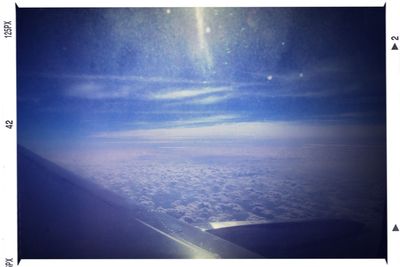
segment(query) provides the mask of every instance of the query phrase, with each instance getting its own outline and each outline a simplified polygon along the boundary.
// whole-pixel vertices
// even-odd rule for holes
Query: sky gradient
[[[18,142],[42,154],[77,149],[109,148],[130,146],[171,147],[190,146],[195,143],[212,147],[225,143],[229,146],[270,144],[274,143],[293,144],[385,144],[385,75],[384,8],[150,8],[145,9],[18,9]]]

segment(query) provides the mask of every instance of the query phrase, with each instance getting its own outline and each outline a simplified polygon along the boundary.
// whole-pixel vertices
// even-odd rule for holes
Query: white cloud
[[[44,73],[39,75],[50,78],[55,78],[68,79],[80,81],[102,81],[125,82],[131,82],[154,83],[158,83],[179,84],[183,83],[188,84],[203,84],[207,82],[200,80],[195,80],[179,78],[174,78],[158,76],[129,75],[107,75],[103,74],[99,75],[89,74],[60,74]]]
[[[378,136],[381,132],[381,127],[377,126],[359,125],[327,125],[309,124],[297,122],[237,122],[233,123],[225,123],[208,126],[190,127],[161,128],[155,129],[118,131],[110,132],[101,132],[93,135],[92,137],[103,138],[129,139],[140,140],[180,141],[195,140],[266,140],[283,139],[287,140],[310,139],[332,139],[361,138]]]
[[[218,103],[228,99],[232,97],[232,95],[230,94],[226,95],[216,95],[218,96],[212,95],[214,96],[209,96],[202,98],[195,99],[189,103],[203,105],[208,105]]]
[[[131,89],[127,86],[115,87],[111,87],[96,83],[84,83],[69,88],[66,92],[68,96],[81,98],[92,99],[103,99],[122,98],[129,97]]]
[[[158,92],[150,95],[151,100],[152,99],[161,100],[179,100],[183,99],[196,97],[200,96],[205,95],[220,93],[231,91],[232,91],[232,87],[203,87],[205,88],[191,89],[175,89],[171,91]]]
[[[240,116],[234,115],[214,115],[212,116],[208,116],[195,118],[187,120],[182,120],[174,121],[170,122],[170,124],[177,125],[185,125],[198,124],[215,123],[219,123],[229,121],[240,118]]]
[[[196,125],[215,124],[227,122],[232,122],[239,119],[244,118],[240,116],[233,114],[216,115],[212,115],[200,114],[206,116],[197,117],[193,117],[188,118],[187,115],[198,115],[198,113],[194,113],[194,114],[182,111],[171,114],[176,114],[184,117],[183,119],[173,120],[166,120],[162,122],[158,122],[158,127],[162,128],[181,127],[185,126],[189,127],[190,126],[192,127]],[[134,121],[125,124],[127,125],[144,128],[148,128],[154,126],[154,122],[148,121]]]

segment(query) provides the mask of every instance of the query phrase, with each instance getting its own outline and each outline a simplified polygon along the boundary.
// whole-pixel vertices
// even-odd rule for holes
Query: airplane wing
[[[106,190],[67,171],[23,148],[18,146],[18,199],[19,259],[74,259],[97,258],[103,259],[132,258],[259,258],[260,256],[223,239],[166,215],[159,213],[148,212],[129,203],[115,194]]]
[[[18,146],[18,247],[19,259],[120,259],[225,258],[323,258],[385,257],[381,235],[371,235],[363,224],[355,222],[339,220],[320,220],[310,221],[254,224],[250,223],[215,223],[206,227],[197,227],[180,221],[165,214],[147,211],[101,187],[77,176],[24,148]]]

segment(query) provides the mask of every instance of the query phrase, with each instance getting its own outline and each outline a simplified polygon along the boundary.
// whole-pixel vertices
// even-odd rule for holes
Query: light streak
[[[204,24],[204,8],[198,7],[196,9],[195,7],[196,23],[199,48],[199,59],[203,73],[208,73],[213,67],[213,60],[212,55],[210,51],[206,37],[206,28]]]

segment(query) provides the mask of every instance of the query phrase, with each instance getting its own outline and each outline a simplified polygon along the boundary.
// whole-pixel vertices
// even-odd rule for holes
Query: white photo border
[[[394,224],[400,225],[400,164],[396,163],[400,160],[400,94],[400,50],[391,50],[393,45],[392,36],[400,36],[400,17],[397,13],[400,9],[400,1],[396,0],[383,1],[379,0],[362,1],[358,0],[327,0],[323,1],[309,0],[238,0],[234,2],[225,0],[199,0],[195,1],[175,0],[161,1],[163,0],[129,1],[117,0],[109,1],[69,0],[21,0],[17,1],[1,0],[0,5],[0,21],[12,21],[12,38],[0,38],[1,60],[0,121],[0,140],[1,144],[0,163],[1,167],[0,176],[0,211],[1,217],[0,240],[0,259],[3,265],[8,259],[13,259],[13,264],[17,265],[17,179],[16,150],[17,146],[16,73],[16,6],[21,7],[173,7],[192,7],[196,6],[219,7],[231,6],[236,7],[341,7],[381,7],[386,6],[386,79],[387,139],[387,227],[388,249],[387,262],[383,259],[294,259],[212,260],[27,260],[23,259],[19,264],[24,267],[45,266],[84,266],[90,265],[97,266],[130,266],[134,264],[140,266],[196,266],[213,265],[234,267],[249,263],[253,266],[302,266],[361,266],[365,267],[374,266],[400,266],[400,232],[392,232]],[[5,127],[5,120],[13,120],[13,125],[11,129]],[[400,41],[396,44],[400,47]]]

